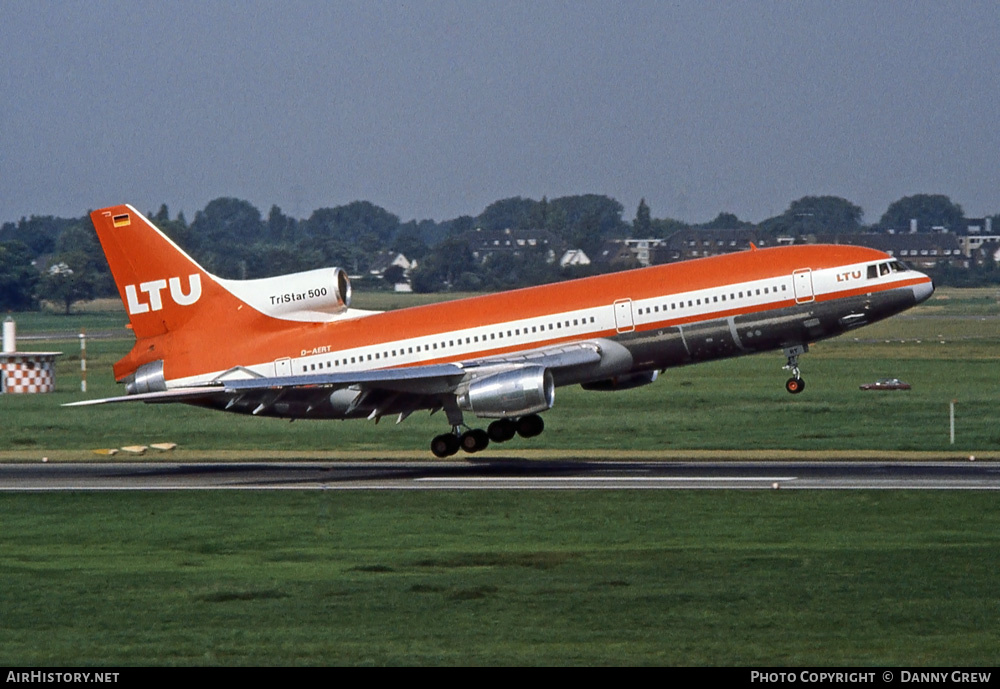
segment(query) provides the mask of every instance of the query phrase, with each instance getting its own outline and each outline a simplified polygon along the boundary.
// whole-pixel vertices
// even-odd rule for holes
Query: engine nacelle
[[[126,380],[126,390],[127,394],[140,394],[144,393],[165,391],[167,388],[163,368],[163,360],[157,360],[144,364],[138,367],[133,375]]]
[[[540,366],[531,366],[526,368],[511,370],[488,376],[474,381],[469,385],[468,390],[458,396],[458,405],[462,410],[470,412],[481,418],[496,418],[517,417],[549,409],[554,404],[554,384],[551,372]]]
[[[274,277],[250,280],[218,280],[222,285],[236,296],[258,310],[269,315],[290,320],[322,320],[324,316],[336,315],[349,309],[351,297],[351,286],[346,272],[339,268],[324,268]]]
[[[580,384],[583,389],[593,391],[616,391],[629,389],[639,387],[650,384],[656,381],[658,376],[658,370],[653,370],[619,376],[613,378]]]

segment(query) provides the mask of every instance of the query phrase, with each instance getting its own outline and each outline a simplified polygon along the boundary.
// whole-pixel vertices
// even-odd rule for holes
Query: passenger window
[[[879,265],[880,275],[886,275],[890,273],[889,269],[888,264],[884,263]]]

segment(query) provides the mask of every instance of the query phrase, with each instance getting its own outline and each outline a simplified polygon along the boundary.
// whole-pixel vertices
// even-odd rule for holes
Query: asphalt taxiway
[[[671,489],[808,490],[878,489],[901,490],[1000,490],[1000,462],[870,462],[860,461],[786,462],[673,462],[561,460],[543,461],[493,457],[463,461],[273,462],[269,461],[212,463],[185,462],[21,463],[0,464],[0,491],[203,490],[628,490]]]

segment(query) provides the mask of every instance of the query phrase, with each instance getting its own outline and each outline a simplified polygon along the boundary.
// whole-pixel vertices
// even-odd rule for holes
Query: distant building
[[[970,264],[969,258],[964,254],[957,235],[949,232],[936,232],[932,233],[816,235],[816,243],[845,244],[864,246],[883,251],[903,261],[914,268],[933,268],[943,264],[967,268]]]
[[[461,235],[461,239],[466,242],[471,253],[478,262],[485,263],[490,255],[496,253],[508,253],[516,256],[531,251],[544,251],[547,262],[552,263],[566,251],[565,243],[551,232],[539,229],[525,230],[506,229],[499,231],[490,231],[479,228]]]
[[[592,261],[603,269],[618,269],[630,267],[638,267],[638,261],[630,247],[625,244],[623,240],[606,240],[599,249]]]
[[[768,237],[761,237],[755,230],[747,228],[738,229],[689,229],[675,232],[654,249],[654,263],[664,263],[737,252],[749,249],[751,242],[760,248],[776,245],[778,242]]]
[[[641,266],[646,267],[652,264],[652,260],[656,250],[663,245],[664,240],[656,238],[627,239],[622,240],[625,246],[631,251],[635,258]]]
[[[958,236],[958,240],[964,255],[969,258],[973,258],[978,253],[987,252],[995,257],[1000,254],[1000,235],[993,234],[992,219],[988,217],[980,219],[968,219],[966,232]]]
[[[391,268],[398,266],[399,270],[395,271],[396,275],[402,275],[403,279],[394,281],[394,291],[401,292],[411,292],[412,288],[409,281],[411,271],[417,267],[417,261],[409,261],[404,254],[396,252],[380,252],[375,258],[369,271],[369,276],[375,279],[384,279]]]
[[[561,268],[579,266],[586,266],[591,264],[591,261],[584,251],[580,249],[569,249],[563,253],[562,257],[559,260],[559,264]]]

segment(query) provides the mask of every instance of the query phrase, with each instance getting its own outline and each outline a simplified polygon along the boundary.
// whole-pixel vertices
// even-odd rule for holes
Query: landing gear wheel
[[[431,450],[434,455],[439,458],[443,458],[454,455],[459,450],[459,438],[452,433],[447,433],[436,436],[432,441],[431,446]]]
[[[804,379],[794,377],[787,380],[785,386],[787,391],[792,394],[797,394],[802,392],[805,387],[805,383]]]
[[[510,419],[500,419],[491,423],[487,428],[487,432],[491,441],[500,443],[505,442],[511,439],[516,435],[517,431],[516,425]]]
[[[490,439],[486,431],[479,429],[472,429],[463,434],[460,438],[460,444],[462,449],[468,453],[473,453],[478,452],[484,449],[489,445]]]
[[[517,433],[524,438],[529,438],[539,435],[544,429],[544,423],[541,417],[536,414],[532,414],[520,418],[517,422]]]

